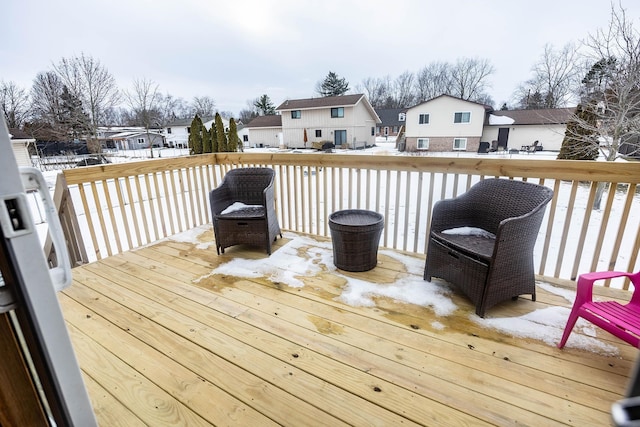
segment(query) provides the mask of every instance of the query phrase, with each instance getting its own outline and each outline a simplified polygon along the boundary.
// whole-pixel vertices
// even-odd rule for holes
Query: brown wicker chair
[[[487,309],[503,301],[516,298],[522,294],[531,294],[534,302],[536,298],[533,258],[533,251],[546,206],[553,196],[553,191],[547,187],[525,182],[506,179],[485,179],[473,186],[465,193],[458,197],[437,202],[433,210],[424,277],[425,281],[437,277],[452,283],[462,290],[476,306],[476,314],[483,318]],[[446,230],[469,226],[490,232],[496,237],[486,236],[442,233]]]
[[[274,170],[269,168],[239,168],[228,171],[220,186],[212,190],[209,195],[217,253],[224,253],[225,248],[235,245],[243,244],[264,247],[271,256],[271,243],[276,240],[278,235],[282,236],[280,227],[276,216],[274,194]],[[242,203],[248,207],[226,213],[222,212],[236,202]]]

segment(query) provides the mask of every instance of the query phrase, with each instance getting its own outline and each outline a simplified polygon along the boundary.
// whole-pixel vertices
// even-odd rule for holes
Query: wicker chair
[[[522,294],[531,294],[532,300],[536,299],[533,259],[533,251],[546,206],[553,196],[553,191],[547,187],[525,182],[506,179],[485,179],[476,184],[461,196],[437,202],[433,210],[424,275],[426,281],[436,276],[456,285],[476,305],[476,314],[483,318],[487,309],[505,300],[515,299]],[[490,233],[453,233],[445,231],[461,227],[470,227],[484,230]]]
[[[276,240],[278,235],[282,236],[280,227],[276,216],[274,194],[274,170],[269,168],[237,168],[229,171],[225,176],[220,186],[212,190],[209,195],[217,253],[224,253],[225,248],[235,245],[243,244],[264,247],[271,256],[271,243]],[[232,205],[237,202],[244,204],[239,208],[224,212]]]

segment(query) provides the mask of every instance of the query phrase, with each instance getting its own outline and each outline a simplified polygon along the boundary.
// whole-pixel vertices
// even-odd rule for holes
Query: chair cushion
[[[216,217],[219,219],[241,219],[264,218],[266,215],[266,211],[264,207],[255,205],[257,206],[249,206],[238,209],[234,209],[227,213],[222,213]]]
[[[433,237],[444,244],[470,256],[490,263],[492,257],[495,243],[495,238],[470,234],[448,234],[440,232],[432,232]]]

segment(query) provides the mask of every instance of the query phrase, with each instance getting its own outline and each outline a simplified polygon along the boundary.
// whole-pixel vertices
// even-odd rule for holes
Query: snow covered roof
[[[508,125],[512,124],[516,121],[510,117],[506,116],[501,116],[490,114],[489,117],[489,125]]]
[[[575,111],[575,107],[571,107],[569,108],[541,109],[519,110],[502,110],[492,111],[489,120],[489,125],[513,124],[516,125],[541,125],[562,124],[566,124],[570,117]],[[514,120],[510,123],[503,123],[499,122],[493,123],[490,121],[492,116]],[[497,118],[494,120],[501,120]]]

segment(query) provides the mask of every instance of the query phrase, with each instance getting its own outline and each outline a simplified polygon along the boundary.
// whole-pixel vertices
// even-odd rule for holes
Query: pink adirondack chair
[[[639,347],[640,341],[640,271],[636,273],[630,273],[614,271],[586,273],[579,276],[577,284],[577,294],[562,337],[558,347],[563,348],[578,318],[581,317],[587,320],[637,348]],[[592,296],[594,282],[617,277],[628,277],[631,281],[634,288],[632,297],[628,303],[622,304],[616,301],[602,301],[594,302]]]

